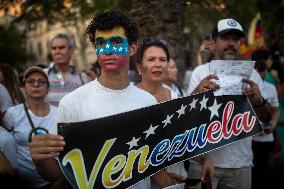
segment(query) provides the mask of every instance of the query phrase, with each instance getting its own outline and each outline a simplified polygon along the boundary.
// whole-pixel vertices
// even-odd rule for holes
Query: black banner
[[[174,164],[234,142],[254,135],[262,131],[260,124],[246,97],[244,96],[223,96],[215,97],[212,91],[206,91],[206,92],[191,96],[180,98],[163,103],[140,109],[103,118],[88,121],[73,123],[58,123],[58,133],[65,137],[66,145],[59,157],[59,162],[64,174],[74,188],[126,188],[131,186],[161,170],[170,165]]]

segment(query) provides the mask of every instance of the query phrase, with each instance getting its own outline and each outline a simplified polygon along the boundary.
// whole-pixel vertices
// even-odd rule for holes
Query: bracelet
[[[258,108],[263,106],[267,103],[266,98],[265,100],[262,96],[262,102],[259,104],[254,105],[254,107],[257,107]]]

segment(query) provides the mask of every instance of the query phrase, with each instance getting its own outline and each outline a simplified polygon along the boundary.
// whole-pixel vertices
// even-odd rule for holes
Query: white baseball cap
[[[45,77],[47,81],[49,81],[48,78],[48,76],[46,72],[41,68],[37,66],[33,66],[29,67],[24,73],[23,79],[24,83],[29,74],[34,73],[32,72],[37,72],[41,73]]]
[[[228,19],[223,19],[219,20],[217,24],[213,29],[212,34],[212,38],[217,36],[221,36],[231,31],[235,31],[238,36],[240,37],[244,37],[245,36],[242,26],[235,20],[230,18]]]

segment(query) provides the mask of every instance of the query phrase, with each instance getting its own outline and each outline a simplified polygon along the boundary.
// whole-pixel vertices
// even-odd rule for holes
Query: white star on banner
[[[138,146],[138,144],[137,144],[140,139],[141,138],[137,138],[137,140],[134,136],[132,139],[132,140],[127,143],[125,143],[129,145],[129,150],[133,148],[134,146]]]
[[[128,52],[128,48],[126,46],[125,51]]]
[[[100,52],[103,52],[105,50],[102,48],[101,47]]]
[[[171,118],[173,117],[173,113],[172,115],[168,116],[170,115],[167,115],[167,118],[161,122],[165,125],[163,127],[164,129],[167,125],[168,124],[172,123],[171,122]]]
[[[217,100],[215,98],[214,103],[211,107],[209,107],[207,108],[211,111],[210,120],[214,117],[215,114],[218,118],[219,117],[218,110],[221,106],[223,104],[217,104]]]
[[[116,51],[118,49],[115,47],[113,47],[113,50]]]
[[[206,99],[204,94],[202,101],[199,102],[201,106],[200,108],[200,112],[203,108],[206,109],[207,109],[207,104],[206,106],[208,99],[207,97]]]
[[[185,110],[187,106],[188,105],[185,106],[182,104],[180,109],[176,111],[179,115],[178,114],[178,118],[183,114],[185,114]]]
[[[188,105],[190,105],[190,112],[191,110],[196,108],[196,103],[198,100],[199,99],[195,99],[193,98],[192,102]]]
[[[121,47],[117,50],[122,51],[124,49]]]
[[[146,135],[145,139],[147,139],[150,135],[155,134],[155,130],[158,126],[158,125],[153,127],[152,124],[151,124],[149,129],[143,132],[143,133],[147,134]]]
[[[109,48],[111,46],[108,44],[106,44],[106,48]]]

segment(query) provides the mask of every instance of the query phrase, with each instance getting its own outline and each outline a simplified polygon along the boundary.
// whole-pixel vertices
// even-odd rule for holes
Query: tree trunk
[[[181,87],[182,84],[186,66],[185,65],[185,52],[186,38],[184,32],[184,20],[185,16],[186,6],[185,0],[133,0],[132,8],[131,12],[131,16],[137,24],[139,28],[139,36],[140,41],[146,38],[156,38],[166,40],[169,46],[171,56],[175,59],[179,70],[178,81]]]
[[[81,62],[84,68],[86,68],[87,64],[86,51],[87,45],[86,41],[85,32],[81,29],[85,27],[84,22],[85,21],[79,20],[74,24],[74,25],[76,29],[76,33],[78,36],[79,41],[78,41],[80,45],[79,46],[79,53],[81,60]]]

